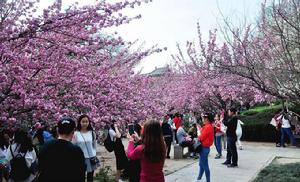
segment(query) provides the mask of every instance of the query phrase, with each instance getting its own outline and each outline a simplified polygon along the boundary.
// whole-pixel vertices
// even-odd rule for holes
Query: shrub
[[[245,125],[241,128],[243,128],[243,132],[241,140],[249,141],[268,142],[275,142],[275,128],[272,126],[268,124],[265,124],[259,123],[257,124]]]
[[[299,174],[300,168],[300,163],[294,163],[290,164],[287,164],[283,165],[277,164],[272,164],[268,166],[260,172],[256,178],[253,182],[287,182],[285,181],[292,182],[298,182],[300,178],[300,172]]]
[[[101,182],[115,182],[115,178],[114,178],[109,174],[111,174],[111,170],[109,166],[106,166],[102,168],[101,167],[99,171],[94,178],[94,181]]]

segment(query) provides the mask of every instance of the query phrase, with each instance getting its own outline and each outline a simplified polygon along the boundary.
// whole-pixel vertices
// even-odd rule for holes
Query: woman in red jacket
[[[199,164],[200,168],[199,173],[197,180],[201,180],[202,177],[204,172],[205,172],[207,182],[210,182],[210,171],[208,163],[208,156],[210,151],[210,147],[213,143],[214,139],[214,130],[211,122],[209,118],[209,113],[205,113],[207,114],[202,115],[204,123],[204,125],[201,130],[201,133],[199,137],[200,142],[202,147],[200,153]]]
[[[162,132],[161,127],[159,122],[154,120],[150,120],[145,123],[144,128],[144,132],[142,140],[142,144],[134,148],[134,139],[135,141],[139,140],[138,136],[134,134],[130,137],[127,154],[128,158],[132,160],[136,160],[140,159],[141,163],[140,182],[164,182],[163,166],[165,160],[166,148]]]

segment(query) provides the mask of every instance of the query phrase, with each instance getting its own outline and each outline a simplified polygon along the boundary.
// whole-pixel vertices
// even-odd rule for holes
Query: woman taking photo
[[[141,169],[140,160],[129,160],[128,170],[129,174],[129,182],[140,182],[140,173]],[[134,130],[135,134],[139,137],[141,136],[141,128],[140,124],[136,123],[134,125]],[[137,141],[133,143],[135,148],[142,144],[140,140]]]
[[[164,182],[163,166],[165,160],[166,148],[162,132],[161,127],[159,122],[154,120],[150,120],[145,123],[144,127],[144,131],[142,140],[142,144],[134,148],[134,141],[140,140],[136,134],[131,135],[129,141],[127,154],[129,159],[134,160],[141,159],[141,165],[140,182]]]
[[[90,118],[86,115],[81,115],[78,120],[77,123],[77,130],[74,134],[73,140],[72,142],[76,145],[80,147],[84,154],[86,167],[87,177],[86,177],[88,182],[92,182],[93,180],[94,170],[98,167],[99,163],[97,164],[96,162],[96,164],[91,161],[92,160],[96,158],[96,138],[92,127]]]
[[[202,127],[200,136],[197,138],[200,140],[201,144],[201,148],[199,162],[200,169],[199,170],[199,174],[197,180],[201,180],[202,177],[204,172],[205,172],[207,182],[210,182],[210,171],[208,163],[208,156],[210,151],[210,147],[213,143],[214,139],[214,131],[209,115],[210,117],[209,113],[207,113],[202,116],[204,122],[204,126]]]
[[[221,127],[222,121],[220,120],[220,116],[221,115],[217,114],[215,116],[215,121],[214,125],[215,129],[215,138],[214,140],[216,149],[218,153],[215,158],[216,159],[220,159],[222,155],[222,143],[221,139],[224,133],[221,131]]]

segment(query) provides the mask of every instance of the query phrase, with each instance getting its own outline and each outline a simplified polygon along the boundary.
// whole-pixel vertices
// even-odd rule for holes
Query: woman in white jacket
[[[91,162],[91,158],[95,158],[96,156],[96,144],[97,146],[96,138],[93,127],[92,126],[91,120],[88,115],[84,115],[79,116],[77,123],[77,130],[74,134],[74,136],[72,142],[76,145],[80,147],[84,154],[86,167],[86,178],[88,182],[92,182],[93,181],[94,171],[95,171],[98,166],[99,168],[100,163],[94,164]]]

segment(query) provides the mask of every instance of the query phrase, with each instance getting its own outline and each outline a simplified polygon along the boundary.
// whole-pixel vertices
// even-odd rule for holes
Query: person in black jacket
[[[129,182],[138,182],[140,181],[140,177],[141,167],[140,160],[129,160],[128,163]],[[137,122],[135,122],[134,125],[134,130],[139,138],[141,138],[141,129],[142,129],[141,125]],[[134,144],[135,148],[140,145],[142,144],[141,140],[137,140],[133,142],[135,143]]]
[[[167,114],[164,118],[162,125],[162,130],[164,138],[166,144],[167,150],[166,158],[170,159],[170,157],[171,143],[173,138],[172,134],[173,136],[171,125],[168,123],[169,117]]]
[[[229,117],[228,120],[224,120],[223,122],[226,127],[227,125],[227,132],[226,130],[227,140],[227,152],[226,161],[222,164],[227,165],[227,167],[236,167],[238,166],[237,161],[238,163],[238,157],[236,144],[237,138],[236,131],[238,120],[236,113],[237,112],[235,108],[231,108],[228,112]]]
[[[74,133],[76,125],[74,120],[70,118],[62,118],[58,123],[58,139],[50,141],[42,148],[38,159],[39,161],[39,175],[37,179],[38,182],[65,182],[69,181],[76,182],[85,182],[85,160],[84,155],[81,148],[71,143]]]

